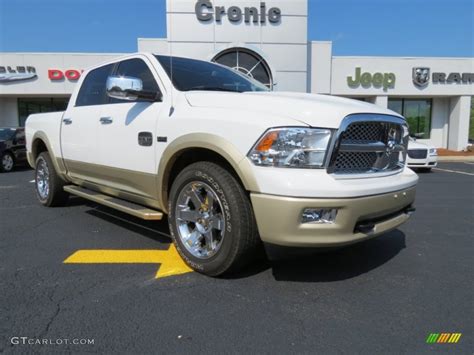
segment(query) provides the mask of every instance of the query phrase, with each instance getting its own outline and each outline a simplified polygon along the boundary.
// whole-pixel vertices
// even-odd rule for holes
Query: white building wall
[[[332,57],[331,82],[330,86],[332,95],[365,98],[367,101],[386,108],[389,98],[432,98],[431,132],[430,139],[418,141],[436,146],[456,150],[464,150],[468,143],[468,135],[470,119],[470,99],[474,94],[474,84],[470,83],[433,83],[431,74],[435,72],[449,73],[474,73],[474,58],[411,58],[389,57]],[[355,68],[361,68],[361,72],[373,74],[378,73],[395,75],[395,84],[389,88],[366,86],[351,87],[348,83],[348,77],[355,79]],[[413,83],[412,70],[416,67],[430,67],[430,81],[427,86],[420,88]],[[311,63],[312,67],[318,65],[317,58],[313,57]]]
[[[50,80],[48,77],[48,70],[53,69],[64,71],[73,69],[81,71],[115,57],[120,56],[120,54],[101,54],[71,53],[0,53],[0,66],[9,66],[13,67],[20,66],[33,66],[36,70],[37,77],[33,79],[5,84],[0,84],[0,95],[43,96],[49,97],[56,96],[69,96],[73,91],[77,81],[72,81],[65,78],[57,81]]]
[[[438,147],[447,147],[448,141],[448,127],[449,117],[450,99],[445,97],[438,97],[433,99],[432,104],[432,113],[431,130],[431,134],[430,139],[426,140],[419,140],[420,142],[424,142],[433,146]]]
[[[469,120],[471,101],[471,96],[463,96],[452,98],[450,101],[449,136],[448,141],[448,149],[455,150],[461,150],[465,149],[468,143]]]
[[[310,58],[310,88],[309,92],[321,94],[331,94],[332,55],[332,42],[314,41],[310,43],[310,52],[308,58]]]
[[[384,95],[381,95],[377,96],[368,98],[368,100],[367,101],[372,103],[378,106],[383,108],[387,108],[388,106],[388,96]]]
[[[198,21],[195,12],[196,1],[184,0],[167,0],[167,47],[163,44],[163,40],[153,41],[146,39],[138,39],[138,49],[161,54],[190,57],[205,60],[210,60],[221,51],[230,47],[244,47],[259,53],[268,63],[272,71],[273,81],[277,84],[274,89],[281,91],[293,91],[306,92],[308,67],[307,54],[308,49],[307,40],[307,0],[266,0],[266,10],[276,6],[281,9],[282,16],[280,22],[275,24],[269,22],[263,23],[230,22],[226,13],[220,22],[214,21]],[[212,6],[225,6],[226,10],[231,6],[236,6],[243,10],[246,6],[260,8],[260,0],[235,0],[231,2],[224,0],[213,0]]]
[[[472,73],[474,69],[474,58],[442,58],[414,57],[409,58],[399,57],[332,57],[331,94],[335,95],[350,96],[375,96],[379,95],[398,96],[408,97],[409,96],[421,97],[442,96],[451,96],[474,95],[474,89],[472,84],[435,84],[430,82],[428,86],[421,88],[414,85],[412,77],[412,69],[415,67],[426,67],[430,68],[431,72],[441,72],[449,74],[453,72],[462,73]],[[360,67],[362,72],[375,73],[395,73],[396,79],[394,87],[385,89],[372,86],[365,88],[361,86],[354,88],[349,86],[347,81],[348,77],[354,77],[356,67]],[[316,64],[314,57],[312,65]]]

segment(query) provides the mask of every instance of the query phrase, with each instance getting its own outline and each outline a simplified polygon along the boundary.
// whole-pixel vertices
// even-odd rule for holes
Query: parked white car
[[[322,95],[270,91],[264,86],[229,68],[209,62],[141,53],[119,58],[84,72],[65,112],[38,114],[29,117],[26,125],[28,161],[36,170],[36,190],[39,202],[48,207],[65,204],[70,193],[144,219],[160,220],[167,214],[172,238],[181,257],[195,270],[213,276],[234,270],[249,262],[264,242],[287,246],[320,247],[345,245],[368,239],[396,228],[407,220],[412,212],[418,176],[405,165],[409,131],[405,119],[396,113],[368,103]]]
[[[410,138],[408,146],[408,152],[407,163],[410,168],[427,170],[428,171],[437,166],[437,158],[438,156],[437,149],[433,147],[423,143],[419,142],[412,138]]]

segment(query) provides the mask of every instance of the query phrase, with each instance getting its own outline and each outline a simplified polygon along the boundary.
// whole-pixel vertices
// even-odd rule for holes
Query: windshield
[[[0,140],[7,140],[11,139],[14,135],[16,131],[16,129],[12,128],[0,128]]]
[[[203,61],[178,57],[160,56],[155,56],[163,67],[169,77],[172,78],[173,85],[180,91],[191,91],[195,90],[218,91],[240,92],[256,91],[270,91],[267,87],[260,83],[236,71],[221,65]],[[171,66],[173,71],[171,76]]]

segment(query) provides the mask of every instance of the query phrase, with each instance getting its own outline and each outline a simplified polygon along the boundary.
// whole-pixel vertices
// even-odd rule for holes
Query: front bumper
[[[429,156],[425,159],[416,159],[408,158],[407,161],[407,166],[411,168],[432,168],[437,166],[437,156]]]
[[[263,241],[268,243],[286,246],[319,247],[337,246],[349,244],[371,238],[396,228],[409,219],[409,209],[415,200],[415,186],[400,191],[372,196],[344,199],[332,199],[298,198],[252,193],[251,198],[260,235]],[[302,213],[305,208],[338,208],[338,214],[333,224],[301,224],[301,217]],[[359,231],[359,225],[374,226],[369,230]]]

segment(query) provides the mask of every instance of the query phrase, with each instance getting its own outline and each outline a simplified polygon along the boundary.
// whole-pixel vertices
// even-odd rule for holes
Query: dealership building
[[[474,58],[336,56],[332,54],[333,43],[328,41],[308,41],[308,0],[199,0],[167,0],[167,38],[138,38],[137,50],[169,55],[189,57],[217,62],[245,73],[276,91],[292,91],[334,95],[364,100],[403,114],[409,122],[411,133],[421,141],[443,148],[462,151],[468,144],[468,139],[472,99],[474,95]],[[0,53],[0,126],[22,126],[29,114],[64,109],[79,77],[84,69],[121,55],[120,53]]]

